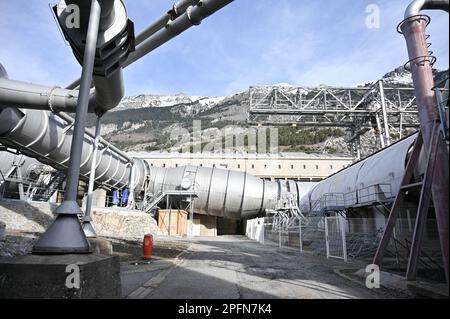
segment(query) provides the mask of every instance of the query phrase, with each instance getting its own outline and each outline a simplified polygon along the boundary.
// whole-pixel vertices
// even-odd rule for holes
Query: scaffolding
[[[360,136],[373,129],[378,138],[380,149],[389,146],[393,135],[399,138],[403,137],[405,129],[412,129],[416,130],[419,126],[418,113],[413,87],[391,87],[385,86],[384,81],[380,80],[368,86],[358,87],[332,87],[328,86],[308,87],[274,86],[252,86],[249,90],[249,101],[248,124],[255,125],[317,127],[345,127],[350,129],[351,135],[348,140],[357,155],[360,150]]]

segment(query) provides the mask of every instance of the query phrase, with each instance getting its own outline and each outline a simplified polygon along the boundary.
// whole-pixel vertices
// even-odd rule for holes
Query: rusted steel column
[[[418,108],[421,131],[423,135],[424,145],[428,156],[431,149],[430,144],[433,131],[433,126],[435,122],[439,122],[439,116],[437,106],[436,94],[433,88],[435,86],[432,71],[432,59],[429,55],[425,32],[429,17],[422,15],[417,15],[406,19],[401,23],[400,28],[406,40],[410,62],[410,66],[414,85]],[[448,228],[449,222],[449,157],[446,144],[442,137],[442,133],[440,133],[438,146],[436,152],[436,159],[433,177],[432,189],[433,201],[435,210],[439,233],[440,242],[447,282],[448,282],[449,252],[448,240],[449,236]]]

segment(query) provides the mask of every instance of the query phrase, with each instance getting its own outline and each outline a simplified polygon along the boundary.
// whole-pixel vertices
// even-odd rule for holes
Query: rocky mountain
[[[104,116],[102,130],[102,134],[105,138],[126,151],[192,151],[191,137],[194,125],[201,126],[202,138],[200,148],[214,151],[225,145],[224,131],[228,130],[236,136],[242,135],[246,138],[256,130],[247,124],[247,113],[249,109],[249,90],[228,96],[216,97],[192,96],[182,93],[175,95],[162,95],[148,94],[124,98],[118,107]],[[350,154],[351,150],[346,142],[347,133],[344,129],[334,128],[303,129],[299,128],[279,128],[277,133],[281,151],[322,152]],[[386,86],[395,87],[412,86],[411,74],[402,66],[384,75],[383,80]],[[372,132],[368,132],[362,139],[363,154],[369,154],[376,149],[375,139]],[[435,70],[435,79],[439,81],[448,77],[448,71]],[[292,86],[285,83],[265,87],[268,92],[275,86]],[[371,86],[377,81],[369,81],[359,86]],[[92,116],[87,125],[93,127],[95,121]],[[227,151],[237,151],[237,149],[227,149]]]

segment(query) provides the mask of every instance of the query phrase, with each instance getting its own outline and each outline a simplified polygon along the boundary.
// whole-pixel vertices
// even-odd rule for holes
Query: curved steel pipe
[[[55,87],[34,84],[25,82],[6,79],[0,77],[0,107],[15,107],[40,110],[48,110],[56,113],[63,112],[76,113],[79,94],[79,90],[70,90],[54,86]],[[119,70],[108,78],[101,76],[94,76],[95,89],[91,91],[89,98],[88,111],[92,113],[96,112],[100,115],[119,104],[124,95],[124,90],[122,70]]]
[[[422,10],[432,9],[436,9],[443,10],[447,12],[449,12],[449,0],[415,0],[408,6],[405,12],[404,18],[406,19],[415,16],[419,15]]]

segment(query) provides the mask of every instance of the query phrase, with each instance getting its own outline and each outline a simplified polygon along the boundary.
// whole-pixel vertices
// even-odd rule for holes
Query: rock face
[[[92,216],[94,225],[98,235],[104,237],[135,238],[142,238],[144,234],[155,234],[158,230],[157,223],[149,214],[133,211],[115,210],[112,208],[93,208]],[[42,233],[52,223],[56,216],[52,212],[56,209],[57,204],[34,202],[29,203],[27,202],[12,200],[2,200],[0,203],[0,222],[6,223],[6,230],[34,233]]]
[[[138,212],[113,210],[109,208],[107,209],[93,208],[92,217],[97,235],[103,237],[112,237],[133,240],[142,240],[145,234],[159,234],[159,229],[156,221],[148,214]]]
[[[43,203],[39,203],[35,202],[31,203],[20,201],[3,199],[0,202],[0,221],[6,224],[6,230],[11,231],[19,231],[33,233],[42,233],[52,223],[56,216],[52,212],[57,208],[57,204]]]

